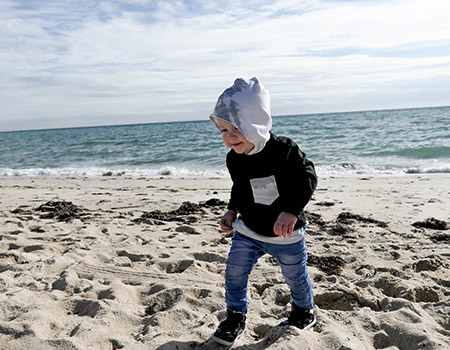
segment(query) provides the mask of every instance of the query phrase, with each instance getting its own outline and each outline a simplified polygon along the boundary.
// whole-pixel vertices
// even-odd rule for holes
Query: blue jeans
[[[276,258],[280,264],[282,273],[287,283],[290,287],[292,300],[298,307],[310,309],[314,307],[313,293],[311,283],[306,268],[307,255],[306,250],[305,238],[295,244],[279,245],[258,241],[236,232],[233,238],[226,265],[225,277],[226,297],[227,308],[233,311],[247,314],[247,300],[248,277],[254,265],[260,257],[267,253]]]

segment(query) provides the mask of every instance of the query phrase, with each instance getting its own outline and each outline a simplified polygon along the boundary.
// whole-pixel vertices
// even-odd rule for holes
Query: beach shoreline
[[[224,315],[224,268],[231,237],[219,230],[218,220],[225,211],[231,184],[229,178],[42,178],[0,177],[0,306],[0,348],[10,350],[27,348],[52,349],[222,349],[209,338]],[[232,348],[239,349],[446,349],[450,344],[450,272],[449,234],[450,214],[450,177],[431,174],[412,174],[403,176],[321,177],[313,199],[306,208],[309,225],[306,238],[309,256],[308,268],[314,289],[318,324],[312,330],[303,332],[291,327],[277,327],[289,312],[289,292],[276,263],[268,257],[262,257],[250,276],[248,330]],[[421,227],[442,222],[447,225],[445,229]]]

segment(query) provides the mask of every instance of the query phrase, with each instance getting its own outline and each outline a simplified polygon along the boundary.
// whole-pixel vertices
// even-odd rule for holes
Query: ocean
[[[154,178],[159,177],[228,177],[224,159],[228,150],[222,143],[221,136],[210,121],[206,119],[198,121],[40,130],[0,132],[0,177],[90,177],[113,176]],[[273,117],[273,132],[293,139],[315,164],[319,176],[384,176],[388,175],[405,176],[412,174],[450,174],[450,107],[428,108],[282,116]]]

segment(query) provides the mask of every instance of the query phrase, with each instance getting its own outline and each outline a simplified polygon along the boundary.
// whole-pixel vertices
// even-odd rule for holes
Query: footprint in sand
[[[267,305],[271,305],[284,306],[288,305],[291,301],[291,297],[288,289],[285,285],[272,286],[270,286],[261,293],[261,298],[263,302]],[[256,289],[258,294],[262,291]],[[265,286],[259,286],[263,288]]]
[[[413,264],[413,268],[416,272],[427,271],[435,271],[444,264],[439,260],[430,258],[432,259],[426,259],[420,260],[416,262]]]
[[[10,323],[8,324],[3,324],[0,328],[0,335],[5,335],[13,338],[16,339],[27,336],[34,335],[35,335],[35,332],[31,329],[31,325],[30,325],[26,323]]]
[[[123,256],[128,258],[133,262],[141,262],[151,260],[154,258],[149,254],[143,254],[129,253],[129,252],[125,250],[122,250],[117,252],[118,256]]]
[[[98,301],[86,299],[80,299],[76,298],[78,299],[73,299],[68,301],[66,305],[66,310],[68,315],[87,316],[94,318],[97,314],[101,307],[100,303]]]
[[[381,330],[374,335],[373,346],[377,349],[393,348],[406,349],[439,349],[438,344],[434,342],[426,331],[417,330],[418,327],[409,325],[387,322],[382,322],[380,326]]]
[[[193,265],[194,261],[189,259],[190,260],[184,260],[172,262],[162,262],[158,263],[158,265],[164,272],[172,274],[182,273],[192,265]]]
[[[333,291],[327,291],[323,293],[319,293],[314,296],[314,300],[316,305],[323,309],[334,310],[347,311],[351,311],[356,310],[363,307],[368,307],[375,311],[380,311],[380,307],[377,300],[369,300],[362,296],[358,293],[354,291],[346,290],[335,290]]]
[[[158,312],[165,311],[169,310],[176,304],[180,301],[184,293],[182,289],[178,288],[163,290],[147,298],[144,298],[143,303],[146,307],[145,311],[146,315],[150,316]]]
[[[88,290],[92,288],[92,282],[84,278],[80,278],[76,272],[72,270],[65,270],[60,274],[59,278],[54,281],[51,286],[51,290],[57,290],[64,291],[69,294],[76,293],[80,293]]]
[[[10,243],[9,246],[8,250],[18,250],[22,248],[23,247],[14,243]]]
[[[46,248],[42,245],[32,245],[28,246],[24,246],[23,248],[23,251],[28,253],[31,252],[39,250],[43,250]]]
[[[225,263],[226,261],[226,257],[215,253],[209,252],[199,252],[193,254],[194,258],[199,261],[210,262],[214,262]]]

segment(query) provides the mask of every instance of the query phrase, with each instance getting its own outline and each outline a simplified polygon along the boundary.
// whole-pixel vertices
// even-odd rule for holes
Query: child
[[[310,199],[317,184],[317,178],[313,164],[290,138],[277,136],[271,133],[272,121],[270,114],[269,94],[256,77],[247,81],[240,78],[235,80],[234,84],[220,95],[214,111],[210,118],[222,134],[224,144],[231,149],[227,155],[226,162],[233,184],[227,213],[220,220],[220,226],[223,231],[235,230],[226,265],[225,277],[227,317],[220,325],[212,337],[218,343],[229,346],[244,332],[246,322],[248,277],[258,258],[267,253],[276,258],[280,264],[282,272],[287,283],[291,288],[292,310],[288,319],[281,325],[292,325],[302,329],[308,329],[316,323],[312,288],[306,268],[307,258],[305,240],[306,221],[304,208]]]

